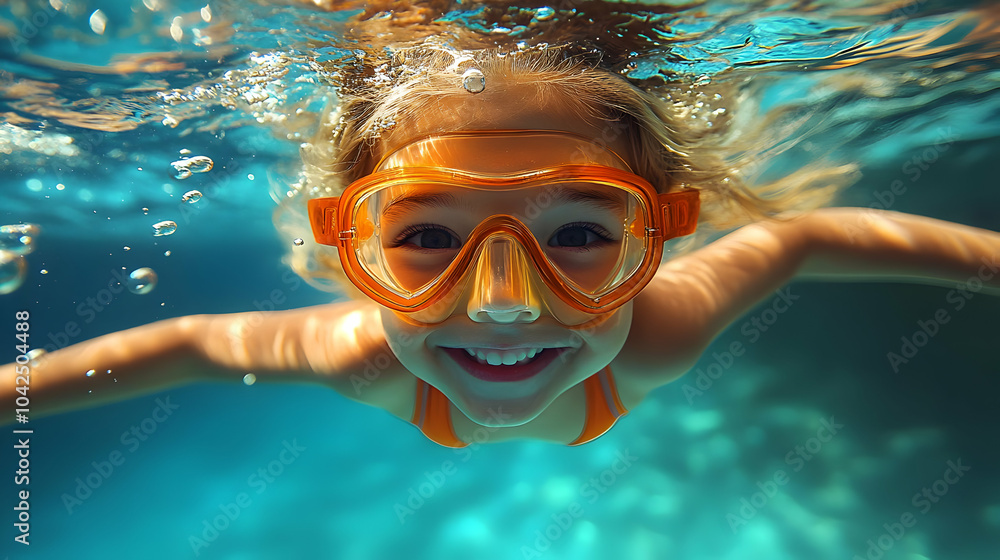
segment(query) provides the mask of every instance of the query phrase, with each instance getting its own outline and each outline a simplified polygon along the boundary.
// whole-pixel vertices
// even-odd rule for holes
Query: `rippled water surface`
[[[660,389],[603,438],[578,449],[528,442],[476,447],[462,454],[432,445],[406,424],[313,386],[197,385],[100,408],[31,421],[31,546],[3,545],[10,558],[385,558],[874,559],[987,559],[1000,550],[1000,458],[996,450],[998,299],[975,293],[959,307],[943,287],[795,283],[783,293],[793,303],[775,316],[769,300],[724,332],[687,378]],[[59,347],[155,320],[189,314],[279,309],[322,303],[331,298],[300,281],[280,261],[290,248],[274,234],[270,214],[297,174],[298,149],[337,98],[332,83],[367,50],[430,41],[461,47],[533,48],[570,41],[606,52],[606,63],[642,85],[683,84],[693,95],[689,115],[712,127],[712,113],[696,104],[699,90],[721,82],[739,83],[759,118],[789,103],[812,109],[809,137],[783,152],[761,176],[790,170],[821,157],[858,164],[864,177],[841,196],[841,204],[881,206],[1000,231],[995,163],[1000,129],[1000,12],[993,3],[916,1],[909,2],[499,3],[288,3],[49,0],[0,3],[0,295],[0,330],[13,328],[15,310],[30,309],[34,347]],[[950,319],[896,372],[887,360],[942,308]],[[13,474],[16,458],[8,445],[1,464]],[[737,360],[726,352],[737,341],[747,349]],[[5,502],[15,501],[9,477]]]

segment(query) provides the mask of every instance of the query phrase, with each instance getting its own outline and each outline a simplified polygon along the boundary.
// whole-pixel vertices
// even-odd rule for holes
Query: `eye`
[[[606,243],[616,241],[606,229],[597,224],[582,222],[577,222],[565,225],[555,232],[548,242],[549,247],[561,247],[587,250],[601,246]]]
[[[456,249],[460,248],[459,240],[451,231],[446,228],[432,224],[419,224],[409,226],[400,233],[391,244],[393,248],[397,247],[410,246],[415,249],[433,250]]]

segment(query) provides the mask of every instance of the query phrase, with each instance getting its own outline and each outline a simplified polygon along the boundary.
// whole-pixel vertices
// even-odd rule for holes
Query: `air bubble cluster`
[[[195,156],[172,162],[171,165],[175,170],[174,177],[177,179],[185,179],[189,177],[194,173],[204,173],[209,171],[213,168],[214,164],[213,160],[207,156]]]
[[[0,250],[7,251],[19,255],[26,255],[30,253],[34,250],[34,239],[38,234],[40,230],[38,226],[34,224],[16,224],[0,226]]]

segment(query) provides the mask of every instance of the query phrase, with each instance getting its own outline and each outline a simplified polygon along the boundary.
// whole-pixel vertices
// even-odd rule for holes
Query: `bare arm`
[[[40,357],[31,364],[30,389],[32,417],[115,402],[197,381],[238,381],[252,371],[261,381],[306,381],[336,385],[344,382],[342,378],[360,370],[364,358],[385,345],[377,309],[354,301],[279,312],[256,312],[219,315],[198,315],[166,320],[98,337]],[[5,411],[0,423],[14,421],[9,412],[15,397],[14,364],[0,365],[0,400]]]
[[[746,226],[708,246],[662,266],[654,279],[636,300],[632,332],[627,343],[639,366],[658,371],[656,385],[672,380],[691,367],[713,338],[750,308],[795,277],[823,280],[904,281],[946,285],[978,279],[984,293],[1000,294],[1000,233],[923,217],[865,209],[837,208],[816,211],[788,221],[769,221]],[[677,363],[677,367],[664,373],[663,363]]]
[[[165,389],[191,381],[197,360],[189,341],[193,318],[179,318],[159,322],[99,337],[38,357],[29,364],[30,376],[29,392],[31,418],[67,410],[95,406]],[[4,412],[0,423],[8,423],[14,420],[10,411],[14,403],[15,375],[14,363],[0,366],[0,399]]]
[[[804,279],[845,280],[905,281],[950,286],[956,283],[981,282],[984,293],[1000,295],[1000,233],[920,216],[866,209],[836,208],[812,213],[799,228],[808,241],[808,254],[798,274]]]

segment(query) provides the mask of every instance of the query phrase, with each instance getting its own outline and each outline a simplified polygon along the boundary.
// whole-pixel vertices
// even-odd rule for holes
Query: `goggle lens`
[[[385,288],[404,298],[413,298],[442,281],[443,277],[450,274],[460,256],[472,252],[477,259],[482,247],[466,247],[471,243],[482,246],[485,225],[494,217],[512,218],[521,224],[532,258],[542,257],[565,285],[587,297],[597,297],[614,289],[633,275],[642,263],[647,243],[644,224],[648,222],[648,206],[635,192],[609,184],[575,181],[553,182],[501,187],[468,186],[435,182],[394,182],[371,192],[356,204],[353,220],[357,234],[355,248],[357,259],[367,273]]]

